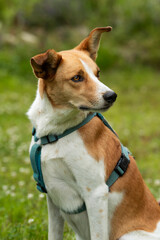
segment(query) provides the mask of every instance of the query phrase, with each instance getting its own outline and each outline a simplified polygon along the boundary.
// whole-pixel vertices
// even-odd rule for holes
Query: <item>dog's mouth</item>
[[[99,112],[103,112],[108,110],[113,104],[108,104],[106,105],[101,108],[93,108],[85,106],[83,106],[83,105],[79,107],[80,110],[87,111]]]

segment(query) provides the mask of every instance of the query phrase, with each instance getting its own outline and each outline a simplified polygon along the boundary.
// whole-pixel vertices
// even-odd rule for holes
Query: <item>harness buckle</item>
[[[41,137],[41,144],[44,145],[58,141],[58,136],[56,135],[46,135],[48,136]]]
[[[118,173],[119,176],[123,176],[123,175],[126,171],[128,167],[129,163],[129,161],[127,157],[126,158],[125,153],[124,155],[122,152],[121,157],[116,166],[114,170]]]
[[[58,141],[58,136],[56,135],[50,135],[46,136],[46,137],[48,141],[48,143],[52,143]]]

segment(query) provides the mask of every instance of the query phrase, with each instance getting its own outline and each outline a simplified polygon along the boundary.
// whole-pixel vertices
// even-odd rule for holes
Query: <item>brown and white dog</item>
[[[46,145],[42,147],[41,161],[42,171],[47,193],[49,220],[49,240],[63,240],[63,227],[65,219],[75,232],[77,240],[160,240],[160,207],[145,184],[137,167],[134,159],[130,156],[130,164],[124,176],[118,179],[109,192],[105,182],[115,167],[121,155],[121,147],[118,139],[102,122],[99,118],[94,117],[91,121],[76,131],[54,143]],[[29,118],[37,131],[37,136],[40,137],[50,134],[61,134],[67,129],[76,125],[84,120],[90,112],[105,111],[112,105],[116,98],[116,94],[110,89],[99,81],[99,69],[95,62],[99,45],[100,37],[103,32],[109,32],[111,27],[95,28],[76,48],[71,50],[58,52],[58,53],[53,50],[37,55],[30,60],[35,74],[39,79],[38,89],[36,97],[28,112]],[[77,210],[83,203],[85,202],[87,211],[77,214],[67,214],[60,210],[71,211]],[[34,138],[30,145],[34,144]]]

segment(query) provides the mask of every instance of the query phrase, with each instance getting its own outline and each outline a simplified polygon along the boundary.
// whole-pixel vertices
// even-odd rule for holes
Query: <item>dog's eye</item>
[[[97,73],[97,78],[101,77],[100,76],[100,70],[98,70]]]
[[[74,82],[80,82],[84,80],[82,76],[80,75],[75,75],[71,80]]]

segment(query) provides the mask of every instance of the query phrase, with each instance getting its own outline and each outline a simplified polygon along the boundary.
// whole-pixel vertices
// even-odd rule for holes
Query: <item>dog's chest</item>
[[[89,155],[81,137],[77,131],[61,139],[55,143],[46,145],[42,147],[41,161],[44,180],[48,193],[51,197],[53,201],[57,206],[66,211],[71,210],[75,210],[83,204],[83,195],[85,195],[85,192],[89,191],[94,188],[94,184],[100,184],[104,182],[105,174],[104,164],[103,161],[98,162]]]
[[[42,172],[44,180],[48,193],[52,200],[55,205],[61,209],[67,212],[72,212],[76,210],[83,205],[86,195],[88,195],[98,186],[104,185],[105,179],[105,171],[104,163],[103,159],[98,162],[88,153],[84,143],[81,137],[77,131],[61,139],[55,143],[46,145],[42,147],[41,160]],[[77,233],[78,232],[77,228],[82,230],[80,232],[84,233],[83,239],[90,239],[88,233],[89,226],[88,223],[88,217],[86,211],[82,214],[75,215],[69,215],[62,212],[63,216],[74,229]],[[109,193],[109,202],[108,200],[109,208],[108,216],[109,218],[109,231],[110,229],[110,222],[117,206],[121,202],[123,195],[120,193]],[[106,189],[108,188],[106,184]],[[83,230],[86,229],[86,232]]]

